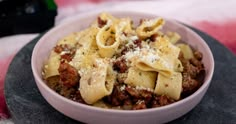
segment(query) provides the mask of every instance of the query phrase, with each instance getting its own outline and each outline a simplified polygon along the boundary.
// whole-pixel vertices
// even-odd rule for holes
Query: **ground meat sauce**
[[[127,52],[132,51],[136,48],[142,48],[142,40],[141,39],[137,39],[132,42],[134,43],[124,47],[123,48],[121,51],[120,55],[125,55]],[[124,34],[125,34],[125,33],[124,32]],[[119,57],[119,56],[118,55],[118,57]]]
[[[63,44],[59,45],[58,44],[55,48],[54,46],[54,51],[62,56],[61,57],[62,60],[66,60],[67,62],[71,61],[75,54],[76,50],[76,48],[74,47],[70,47],[69,45],[65,44],[61,45]]]
[[[144,109],[149,108],[158,107],[170,104],[176,101],[173,100],[164,95],[160,96],[155,95],[153,92],[143,89],[138,89],[134,87],[128,86],[126,84],[116,83],[113,90],[112,94],[104,98],[105,103],[109,104],[113,106],[119,106],[123,109],[128,110],[133,110]]]
[[[61,82],[64,86],[68,87],[72,87],[77,85],[79,82],[80,77],[77,71],[74,67],[67,63],[63,61],[60,64],[58,71],[59,73],[59,78],[60,78],[59,82]]]
[[[159,96],[148,90],[144,89],[138,89],[134,87],[128,86],[121,81],[118,81],[114,86],[113,92],[108,96],[104,97],[103,100],[106,104],[113,106],[113,107],[118,106],[122,109],[129,110],[136,110],[150,108],[159,107],[167,105],[176,102],[176,101],[164,95]],[[49,87],[53,89],[61,95],[80,103],[86,104],[82,98],[79,89],[78,91],[79,85],[79,81],[80,77],[75,68],[65,62],[61,62],[60,66],[58,70],[61,76],[57,77],[52,77],[47,80]],[[194,53],[195,58],[188,60],[184,60],[181,52],[179,57],[184,67],[184,71],[182,72],[183,78],[183,82],[182,86],[183,90],[181,95],[181,99],[185,98],[193,93],[201,86],[205,76],[205,72],[204,67],[201,61],[202,59],[202,54],[196,50]],[[113,65],[114,70],[120,73],[123,73],[127,71],[127,66],[124,58],[114,62]],[[57,50],[60,51],[62,47],[58,47]]]
[[[59,54],[63,51],[69,51],[70,49],[69,45],[65,44],[59,44],[61,45],[57,45],[54,47],[54,51]]]
[[[104,103],[112,107],[118,107],[125,110],[135,110],[151,108],[164,106],[173,103],[177,101],[163,95],[156,95],[151,91],[147,89],[142,89],[134,87],[124,84],[125,77],[126,79],[128,66],[126,64],[126,60],[122,57],[113,62],[113,69],[119,73],[117,77],[117,81],[114,86],[112,93],[110,95],[103,98]],[[54,90],[61,95],[74,101],[86,104],[82,98],[79,90],[79,83],[80,77],[76,69],[68,63],[68,58],[64,56],[61,62],[58,70],[60,75],[58,76],[51,77],[47,79],[48,86]],[[184,59],[183,55],[180,51],[179,58],[183,65],[184,69],[182,73],[183,78],[182,87],[181,99],[185,98],[195,92],[202,84],[204,80],[205,76],[205,72],[203,63],[201,61],[203,56],[201,52],[195,50],[194,54],[194,58],[188,60]],[[54,48],[55,53],[62,53],[62,51],[74,51],[66,45],[59,45]],[[135,47],[141,47],[141,42],[139,40],[134,41]],[[151,36],[150,41],[155,40],[155,36]],[[105,22],[101,20],[99,22],[102,26]],[[126,48],[129,49],[134,48],[134,45],[133,47]],[[72,54],[68,56],[72,57]]]
[[[139,47],[137,48],[141,48],[141,43],[143,42],[139,39],[138,39],[134,41],[135,47],[133,48]]]
[[[105,25],[106,25],[107,21],[106,20],[102,20],[99,16],[97,20],[98,20],[98,27],[101,28]]]
[[[123,73],[127,71],[128,67],[126,64],[126,60],[123,58],[114,62],[113,63],[113,69],[120,73]]]
[[[62,55],[61,54],[61,59],[68,61],[68,62],[72,60],[75,54],[75,51],[74,51],[70,53],[66,53]]]
[[[136,110],[152,108],[159,107],[171,104],[178,101],[171,98],[165,95],[157,95],[152,89],[141,87],[137,87],[129,85],[125,83],[128,75],[128,69],[132,66],[132,62],[127,58],[127,52],[135,52],[139,53],[143,48],[147,49],[151,49],[151,42],[159,42],[155,40],[159,37],[163,37],[162,33],[155,33],[148,37],[143,37],[135,34],[139,33],[132,26],[133,33],[125,30],[123,32],[119,32],[126,37],[125,39],[122,35],[120,44],[115,52],[114,56],[109,61],[116,75],[116,79],[111,94],[102,98],[100,102],[108,108],[115,109],[132,110]],[[59,75],[50,77],[46,79],[48,86],[56,92],[61,95],[67,98],[79,103],[86,104],[81,95],[80,90],[80,75],[75,67],[73,67],[74,63],[71,62],[75,55],[77,49],[84,46],[78,43],[72,45],[68,44],[64,44],[56,45],[53,50],[60,56],[60,62],[58,70]],[[194,51],[193,53],[194,57],[190,59],[185,59],[182,52],[180,52],[179,57],[183,67],[182,78],[182,89],[181,96],[179,100],[183,99],[194,93],[201,86],[204,81],[206,71],[202,62],[203,56],[200,51]],[[103,28],[107,23],[107,21],[99,17],[97,19],[97,24],[99,28]],[[105,44],[106,47],[115,43],[114,39],[110,37]],[[152,31],[152,27],[146,27],[142,31],[147,32]],[[139,25],[143,24],[145,20],[141,19]],[[111,31],[110,33],[114,35],[116,32]],[[107,83],[105,81],[105,86]],[[168,85],[165,86],[168,87]]]
[[[78,89],[75,93],[71,94],[70,93],[70,98],[74,101],[79,102],[85,104],[87,103],[83,100],[79,90]]]
[[[155,34],[151,35],[149,39],[150,39],[151,43],[152,42],[156,41],[156,39],[158,36],[158,34]]]
[[[182,86],[183,90],[181,95],[182,95],[183,99],[184,98],[190,95],[196,91],[202,84],[204,80],[205,74],[204,66],[202,62],[201,63],[202,57],[202,53],[198,52],[200,51],[195,51],[194,54],[194,58],[193,58],[189,60],[185,60],[182,55],[182,52],[179,57],[179,58],[181,61],[184,68],[183,72],[182,73],[183,79]]]

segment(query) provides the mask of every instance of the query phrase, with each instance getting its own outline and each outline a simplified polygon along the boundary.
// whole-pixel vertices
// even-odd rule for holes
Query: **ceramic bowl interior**
[[[150,123],[162,123],[170,121],[175,119],[185,114],[197,105],[200,101],[208,88],[213,74],[214,68],[214,62],[212,54],[209,48],[203,39],[194,32],[188,28],[174,21],[169,19],[165,19],[166,23],[164,27],[164,31],[173,31],[178,32],[181,36],[183,41],[190,45],[195,49],[200,50],[203,54],[203,61],[206,71],[206,75],[205,80],[202,86],[194,93],[188,97],[172,104],[157,108],[148,109],[144,110],[137,110],[133,111],[129,110],[118,110],[104,109],[90,106],[78,103],[61,96],[48,87],[45,82],[42,78],[42,68],[46,60],[48,59],[50,52],[56,44],[59,39],[73,32],[77,32],[86,28],[96,19],[99,13],[97,12],[93,12],[77,16],[68,20],[64,23],[52,29],[45,34],[38,42],[35,47],[33,51],[32,58],[32,68],[36,83],[41,93],[46,100],[51,105],[57,110],[65,115],[70,117],[76,120],[88,123]],[[111,14],[116,17],[130,17],[137,24],[140,19],[147,18],[155,18],[159,16],[143,13],[132,12],[116,11],[110,11]]]

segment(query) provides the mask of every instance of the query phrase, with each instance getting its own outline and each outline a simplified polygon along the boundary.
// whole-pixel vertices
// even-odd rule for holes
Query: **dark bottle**
[[[53,0],[0,0],[0,37],[8,35],[18,34],[33,33],[39,33],[43,32],[48,29],[54,25],[54,20],[57,13],[57,8]]]

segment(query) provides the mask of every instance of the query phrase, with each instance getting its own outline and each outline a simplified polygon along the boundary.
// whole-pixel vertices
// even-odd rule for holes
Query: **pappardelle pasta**
[[[54,48],[51,52],[48,60],[45,64],[42,73],[43,77],[46,81],[48,86],[61,95],[72,100],[89,105],[106,108],[132,110],[143,109],[163,106],[180,100],[190,95],[194,92],[202,85],[205,74],[204,66],[201,61],[203,56],[199,51],[193,49],[188,45],[181,41],[181,36],[176,32],[163,32],[162,29],[165,24],[165,20],[161,18],[151,19],[141,19],[140,24],[135,26],[130,18],[117,18],[107,13],[101,13],[95,22],[91,24],[88,28],[79,32],[75,32],[59,40]]]

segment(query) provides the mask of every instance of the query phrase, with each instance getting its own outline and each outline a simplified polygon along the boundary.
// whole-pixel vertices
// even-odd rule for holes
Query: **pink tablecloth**
[[[112,9],[113,10],[126,10],[142,12],[146,12],[169,18],[172,18],[197,28],[209,34],[213,37],[218,40],[236,54],[236,7],[235,9],[236,1],[234,0],[228,0],[227,2],[222,0],[164,0],[149,1],[123,2],[125,0],[113,0],[112,2],[108,2],[108,0],[66,0],[55,0],[58,6],[58,15],[56,19],[56,26],[66,21],[66,18],[71,18],[77,14],[84,13],[90,11],[104,11]],[[15,54],[19,49],[33,38],[37,36],[35,33],[31,35],[25,35],[15,36],[0,38],[0,77],[0,118],[6,118],[10,117],[8,112],[6,106],[3,93],[3,86],[6,73],[8,67],[11,60]]]

